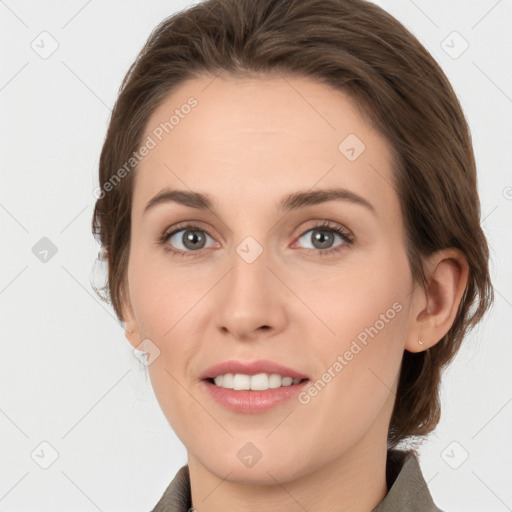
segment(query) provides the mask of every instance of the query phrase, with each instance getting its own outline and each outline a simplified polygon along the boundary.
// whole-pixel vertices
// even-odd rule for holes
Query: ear
[[[134,348],[138,347],[142,341],[131,303],[128,284],[125,282],[121,285],[120,294],[122,305],[122,311],[125,334],[125,336],[130,343]]]
[[[458,311],[459,306],[467,284],[469,272],[469,266],[465,257],[459,249],[449,248],[437,252],[430,256],[426,263],[428,284],[426,292],[419,284],[413,292],[413,319],[409,331],[405,347],[410,352],[420,352],[433,346],[439,342],[452,326]]]

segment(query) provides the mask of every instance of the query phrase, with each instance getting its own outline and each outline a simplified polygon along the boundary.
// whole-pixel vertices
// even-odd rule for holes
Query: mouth
[[[242,413],[262,413],[291,400],[301,392],[310,380],[308,376],[295,370],[271,361],[261,360],[249,362],[230,360],[211,367],[199,376],[204,385],[205,391],[221,406],[235,412]]]

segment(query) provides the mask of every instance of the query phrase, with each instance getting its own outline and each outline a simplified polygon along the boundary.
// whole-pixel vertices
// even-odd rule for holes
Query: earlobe
[[[469,266],[465,257],[462,252],[453,248],[436,252],[428,261],[430,271],[427,275],[428,286],[426,291],[419,287],[416,291],[419,299],[414,301],[419,305],[415,317],[405,349],[411,352],[420,352],[430,348],[439,342],[451,328],[456,317],[468,280]]]

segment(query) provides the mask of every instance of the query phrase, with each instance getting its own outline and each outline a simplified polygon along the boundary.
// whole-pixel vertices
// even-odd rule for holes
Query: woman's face
[[[413,286],[404,244],[404,228],[397,194],[392,185],[391,153],[386,141],[363,120],[349,97],[307,78],[225,80],[206,77],[184,83],[152,114],[143,140],[148,152],[137,168],[134,188],[128,278],[130,304],[126,310],[126,328],[136,332],[128,338],[135,347],[145,338],[151,381],[162,410],[188,452],[189,464],[233,481],[284,482],[327,466],[385,448],[404,346],[415,334],[411,329]],[[262,391],[228,390],[202,378],[241,373],[242,377],[223,377],[225,385],[262,387]],[[227,362],[250,363],[263,360],[285,366],[288,370],[268,366],[209,368]],[[183,191],[172,200],[156,201],[145,211],[150,200],[163,191]],[[292,386],[270,374],[308,379]],[[209,197],[209,208],[192,193]],[[320,192],[324,190],[339,191],[329,196]]]

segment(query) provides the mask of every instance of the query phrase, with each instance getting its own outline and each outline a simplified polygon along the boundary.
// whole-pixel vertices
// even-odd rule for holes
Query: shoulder
[[[435,505],[430,492],[428,486],[422,474],[417,455],[414,450],[406,450],[392,449],[387,452],[386,475],[388,489],[388,493],[386,496],[372,512],[397,512],[401,511],[428,512],[444,512]]]
[[[180,468],[160,499],[154,508],[149,512],[189,512],[192,506],[191,502],[190,481],[188,464]]]

